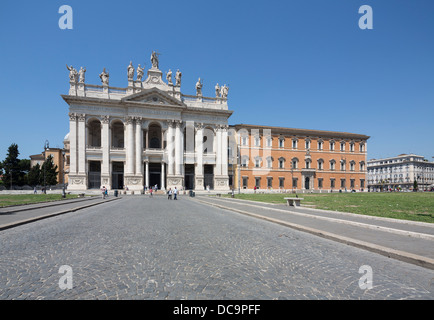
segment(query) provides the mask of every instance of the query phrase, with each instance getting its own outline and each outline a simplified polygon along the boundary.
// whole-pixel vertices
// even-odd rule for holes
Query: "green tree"
[[[58,166],[53,164],[53,157],[50,155],[44,162],[42,165],[41,170],[41,175],[42,183],[40,184],[44,185],[44,181],[46,186],[52,185],[56,185],[58,183],[57,178],[58,170]]]
[[[41,170],[41,166],[38,163],[30,169],[27,176],[28,182],[29,185],[34,187],[43,183],[42,178]]]
[[[413,190],[416,191],[418,190],[418,184],[416,179],[415,178],[413,185]]]
[[[3,162],[2,165],[4,172],[2,179],[3,183],[4,183],[5,187],[10,188],[14,185],[18,185],[20,186],[24,185],[25,181],[25,171],[22,169],[26,167],[26,163],[20,163],[20,159],[18,159],[19,153],[17,144],[13,143],[8,149],[8,152],[6,158]]]

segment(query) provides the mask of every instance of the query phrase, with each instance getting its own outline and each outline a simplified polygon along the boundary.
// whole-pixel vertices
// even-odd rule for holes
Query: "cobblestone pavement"
[[[434,271],[301,232],[279,225],[195,202],[183,196],[177,201],[169,201],[165,197],[127,196],[120,200],[5,230],[0,232],[0,299],[237,299],[434,299]],[[365,274],[359,272],[359,267],[368,265],[372,268],[372,289],[360,289],[359,281]],[[72,269],[72,289],[61,289],[58,282],[66,276],[58,270],[64,264]]]

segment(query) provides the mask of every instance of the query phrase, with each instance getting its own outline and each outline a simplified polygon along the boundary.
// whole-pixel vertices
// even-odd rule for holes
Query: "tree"
[[[6,159],[2,162],[2,166],[4,170],[4,174],[3,175],[2,180],[5,186],[5,187],[12,188],[13,185],[18,185],[22,186],[25,182],[25,171],[22,169],[26,167],[26,165],[24,162],[20,164],[20,159],[18,159],[19,153],[17,144],[14,143],[9,146]]]
[[[413,191],[417,191],[418,189],[418,184],[416,179],[415,178],[413,185]]]
[[[51,185],[55,185],[58,183],[57,178],[58,170],[58,166],[53,164],[53,157],[50,155],[44,162],[42,165],[41,169],[41,173],[42,185]]]
[[[41,167],[38,163],[30,169],[27,176],[28,182],[29,185],[34,187],[43,183],[43,178],[41,172]]]

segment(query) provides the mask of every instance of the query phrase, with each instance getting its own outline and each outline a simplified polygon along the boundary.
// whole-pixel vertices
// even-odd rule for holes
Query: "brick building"
[[[231,148],[230,183],[234,189],[258,189],[294,191],[318,191],[322,192],[355,190],[365,192],[366,186],[367,141],[369,136],[351,133],[263,126],[239,124],[230,126]]]

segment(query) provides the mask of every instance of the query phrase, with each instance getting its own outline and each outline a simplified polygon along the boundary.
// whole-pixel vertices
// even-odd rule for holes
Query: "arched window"
[[[112,136],[112,147],[117,148],[124,148],[124,126],[123,122],[119,120],[115,120],[112,124],[111,126]]]
[[[88,145],[92,147],[101,147],[101,124],[99,120],[95,119],[91,120],[88,124]]]
[[[294,158],[291,160],[291,164],[293,169],[297,169],[298,167],[298,160],[299,162],[298,158]]]
[[[278,159],[279,165],[279,169],[284,169],[285,165],[285,158],[281,157]]]
[[[161,127],[159,124],[154,123],[149,126],[148,133],[149,144],[149,148],[154,149],[161,149],[162,144],[161,143],[162,134]]]

